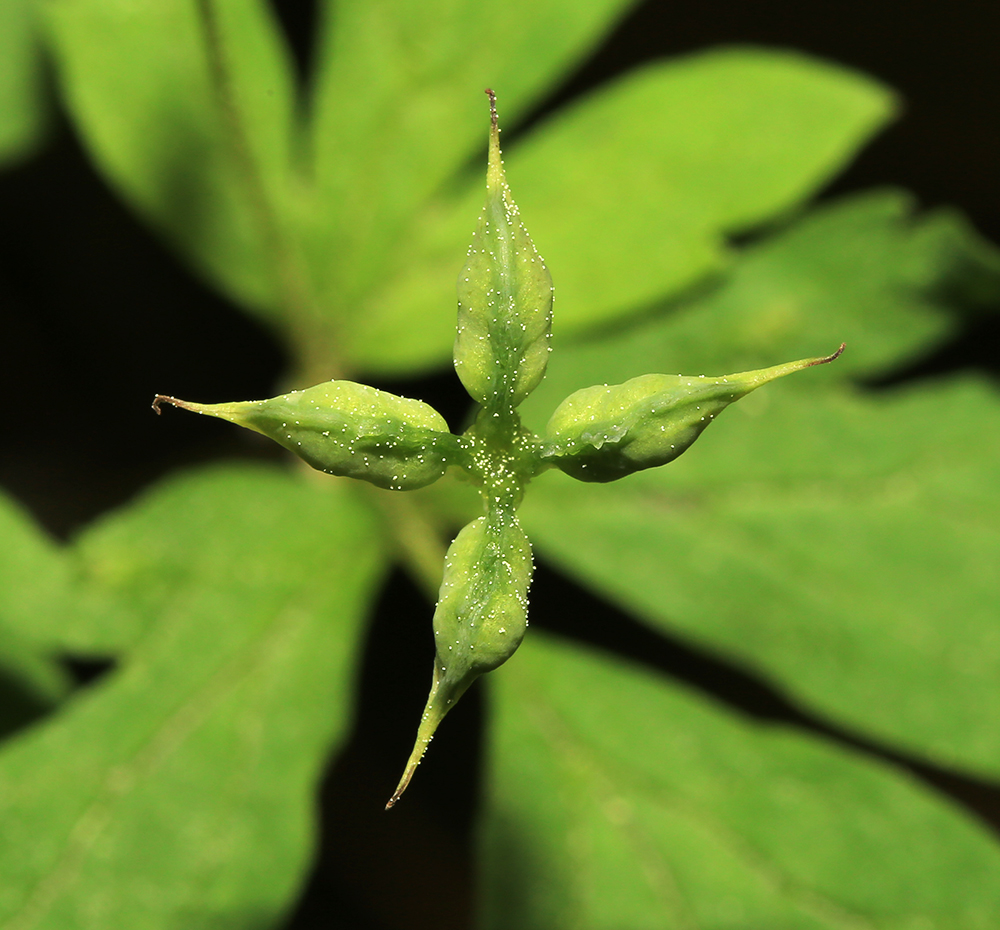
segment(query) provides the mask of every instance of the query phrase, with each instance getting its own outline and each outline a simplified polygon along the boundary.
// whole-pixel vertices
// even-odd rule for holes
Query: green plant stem
[[[318,311],[301,257],[283,227],[252,152],[227,60],[224,41],[216,9],[216,0],[198,0],[197,5],[203,29],[211,79],[237,170],[242,179],[248,201],[266,254],[272,256],[282,306],[289,331],[288,335],[296,353],[296,369],[292,375],[293,380],[308,384],[345,376],[345,368],[335,349],[336,337],[327,326],[321,325],[322,316]]]
[[[442,579],[444,562],[447,546],[439,529],[420,506],[405,492],[387,491],[362,481],[351,481],[351,486],[364,496],[381,520],[384,530],[400,561],[405,567],[414,582],[432,603],[436,604]],[[294,459],[297,469],[306,481],[321,483],[330,481],[331,477],[315,470],[300,459]],[[333,480],[349,480],[337,477]]]
[[[440,532],[423,511],[406,493],[387,491],[359,482],[359,488],[367,495],[382,519],[399,558],[414,581],[432,604],[437,602],[442,579],[444,561],[447,548]]]

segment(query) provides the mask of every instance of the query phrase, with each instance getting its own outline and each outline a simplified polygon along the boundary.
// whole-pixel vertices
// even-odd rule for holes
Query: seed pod
[[[767,382],[811,366],[831,362],[842,353],[844,346],[828,357],[801,360],[770,368],[717,377],[648,374],[620,384],[589,387],[569,395],[555,411],[546,428],[544,458],[580,481],[608,482],[645,468],[666,464],[682,454],[725,407]]]
[[[426,486],[442,476],[457,448],[458,439],[449,433],[446,421],[430,405],[348,381],[332,381],[266,400],[202,405],[158,394],[153,405],[158,413],[160,403],[168,403],[193,411],[225,419],[268,436],[318,470],[335,475],[364,479],[386,489],[407,490]]]
[[[436,658],[430,694],[422,716],[414,748],[398,787],[387,805],[391,807],[405,790],[438,725],[478,675],[496,669],[516,651],[524,635],[527,624],[527,593],[533,570],[530,544],[514,514],[494,509],[489,515],[476,519],[460,532],[448,549],[439,599],[433,620],[436,648]]]
[[[524,227],[506,181],[499,146],[499,132],[494,94],[489,90],[491,106],[491,124],[487,180],[487,199],[458,282],[458,324],[454,350],[455,369],[470,395],[491,412],[515,408],[541,381],[547,364],[552,318],[552,280]]]

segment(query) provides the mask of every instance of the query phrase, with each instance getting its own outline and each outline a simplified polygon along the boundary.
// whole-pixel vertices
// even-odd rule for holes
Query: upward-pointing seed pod
[[[488,90],[492,107],[487,180],[487,197],[458,284],[458,324],[454,350],[455,369],[470,395],[492,413],[516,407],[541,381],[547,364],[552,318],[552,281],[519,216],[519,212],[506,181],[499,146],[499,131],[494,94]]]
[[[473,521],[460,532],[448,550],[438,604],[434,616],[436,655],[431,691],[419,727],[416,742],[399,785],[387,805],[392,807],[406,788],[439,723],[476,678],[502,664],[515,652],[524,635],[527,624],[527,593],[533,569],[530,543],[513,513],[493,509],[489,514]]]
[[[329,474],[363,479],[385,489],[408,490],[426,486],[441,477],[458,449],[458,439],[449,433],[446,421],[430,405],[348,381],[332,381],[266,400],[217,404],[197,404],[158,394],[153,404],[158,413],[162,402],[229,421],[264,434],[304,459],[310,466]]]
[[[805,359],[769,368],[716,377],[648,374],[617,385],[599,385],[580,390],[566,398],[554,412],[546,428],[544,458],[579,480],[606,483],[645,468],[666,464],[682,454],[726,406],[776,378],[837,359],[844,345],[829,357]]]

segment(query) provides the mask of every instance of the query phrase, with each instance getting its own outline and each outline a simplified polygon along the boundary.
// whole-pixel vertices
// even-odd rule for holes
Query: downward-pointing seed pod
[[[541,381],[547,364],[552,318],[552,279],[526,231],[506,181],[499,146],[499,132],[494,94],[487,90],[492,105],[487,180],[487,199],[458,282],[458,326],[454,349],[455,369],[470,395],[492,413],[516,407]]]
[[[779,377],[836,359],[844,348],[843,344],[834,355],[797,361],[769,368],[717,377],[648,374],[620,384],[588,387],[567,397],[554,412],[546,428],[544,458],[579,480],[606,483],[645,468],[666,464],[682,454],[725,407],[763,385]]]
[[[262,433],[296,454],[313,467],[330,474],[363,479],[386,489],[405,490],[426,486],[442,476],[459,445],[443,418],[429,405],[349,381],[332,381],[266,400],[217,404],[195,404],[159,394],[154,401],[156,411],[162,402],[223,419]]]
[[[447,553],[440,595],[434,618],[436,657],[431,690],[420,724],[415,745],[400,783],[386,807],[392,807],[406,788],[439,723],[475,679],[505,662],[519,646],[527,625],[527,593],[533,570],[530,544],[514,514],[495,510],[466,526],[457,536]]]

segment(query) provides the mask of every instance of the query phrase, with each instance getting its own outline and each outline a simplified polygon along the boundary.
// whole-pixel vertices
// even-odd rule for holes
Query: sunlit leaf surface
[[[507,176],[534,241],[552,272],[556,290],[554,333],[558,339],[584,327],[641,311],[727,264],[726,234],[748,229],[795,206],[833,175],[892,113],[892,97],[883,87],[853,72],[801,56],[760,50],[717,50],[643,68],[579,99],[536,126],[506,152]],[[444,346],[452,323],[451,294],[439,282],[455,278],[454,241],[462,241],[477,214],[482,195],[478,176],[465,196],[453,203],[442,197],[428,208],[409,250],[397,256],[400,270],[375,292],[369,312],[359,318],[358,353],[374,366],[403,366],[431,356],[432,338]],[[503,86],[495,85],[503,117]]]
[[[59,548],[35,523],[31,516],[5,495],[0,492],[0,734],[55,704],[68,690],[68,677],[56,660],[51,642],[37,631],[37,627],[44,627],[46,619],[61,615],[66,608],[67,564]]]
[[[284,270],[276,266],[272,232],[285,236],[293,214],[290,185],[294,93],[290,60],[267,4],[260,0],[225,0],[207,5],[215,9],[223,42],[220,51],[230,76],[226,86],[229,107],[214,85],[209,36],[199,14],[199,0],[152,0],[139,6],[125,0],[55,0],[46,7],[63,95],[95,161],[130,204],[204,274],[247,309],[272,319],[291,312],[282,295]],[[263,229],[261,212],[272,213],[277,230]],[[242,139],[234,139],[230,131],[233,117],[243,126]],[[247,177],[249,163],[259,185]]]
[[[1000,852],[981,824],[912,782],[907,775],[788,730],[747,721],[644,670],[535,634],[493,684],[488,789],[483,815],[482,927],[492,930],[581,928],[719,930],[772,927],[784,930],[911,930],[986,930],[994,925],[1000,889]]]
[[[38,0],[6,0],[0,6],[0,164],[23,158],[32,152],[43,136],[49,117],[50,101],[45,92],[43,77],[42,53],[37,12],[41,4]]]
[[[871,399],[838,392],[799,392],[775,384],[765,409],[732,407],[677,463],[606,486],[586,487],[553,476],[526,502],[524,521],[541,555],[642,618],[747,663],[818,712],[915,752],[995,776],[1000,755],[993,702],[985,699],[1000,672],[1000,586],[995,568],[1000,545],[1000,491],[995,468],[1000,456],[1000,404],[992,390],[980,384],[968,383]]]
[[[348,693],[360,622],[379,573],[380,545],[369,514],[342,483],[313,486],[280,471],[226,468],[175,479],[110,521],[107,531],[117,536],[117,559],[106,546],[107,567],[116,569],[121,598],[142,587],[151,622],[126,662],[0,751],[0,818],[4,840],[0,854],[0,921],[7,930],[97,928],[270,927],[298,888],[312,843],[312,797],[321,764],[343,733],[349,711]]]
[[[525,405],[540,422],[546,405],[581,384],[658,370],[713,374],[762,358],[760,330],[772,332],[777,358],[849,337],[852,343],[837,362],[764,388],[733,406],[674,464],[595,489],[546,476],[526,499],[524,521],[541,555],[643,618],[747,663],[820,712],[918,753],[996,776],[999,753],[992,703],[984,699],[1000,671],[1000,580],[994,568],[1000,548],[1000,400],[985,382],[941,380],[878,394],[863,394],[830,384],[852,374],[890,370],[949,325],[942,293],[961,284],[961,270],[971,266],[954,247],[955,229],[947,218],[904,222],[897,199],[882,196],[830,207],[751,250],[745,263],[719,288],[621,336],[554,351],[548,380]]]

